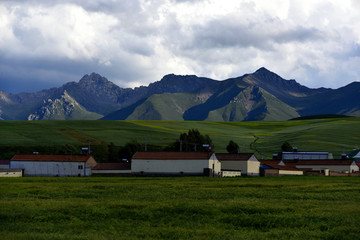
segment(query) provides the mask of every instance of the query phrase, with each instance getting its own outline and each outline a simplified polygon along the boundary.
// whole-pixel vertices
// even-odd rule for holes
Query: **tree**
[[[126,145],[120,148],[119,153],[120,158],[123,159],[128,159],[126,160],[131,161],[132,156],[137,152],[142,150],[142,146],[137,141],[133,140],[132,142],[126,143]]]
[[[228,145],[227,145],[226,149],[228,152],[229,153],[233,154],[237,154],[239,150],[239,148],[238,144],[231,140],[230,140]]]
[[[282,144],[281,148],[282,152],[290,152],[294,149],[293,148],[290,144],[290,143],[286,141]]]
[[[202,152],[209,151],[209,148],[213,148],[213,146],[211,138],[207,135],[201,135],[201,134],[198,129],[191,129],[187,132],[189,133],[184,133],[180,134],[179,139],[165,148],[166,151],[173,151],[194,152]],[[204,145],[208,145],[208,147],[204,147]]]

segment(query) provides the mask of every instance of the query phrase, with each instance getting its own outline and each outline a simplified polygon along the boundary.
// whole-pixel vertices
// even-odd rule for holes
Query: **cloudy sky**
[[[221,80],[253,72],[263,66],[287,79],[295,79],[302,84],[313,88],[322,86],[326,87],[337,88],[360,79],[360,1],[354,0],[227,0],[118,0],[57,0],[52,1],[34,0],[0,0],[0,89],[14,93],[22,91],[33,91],[51,87],[56,87],[70,81],[77,81],[86,73],[97,72],[122,87],[133,87],[143,85],[159,80],[166,74],[192,74]]]

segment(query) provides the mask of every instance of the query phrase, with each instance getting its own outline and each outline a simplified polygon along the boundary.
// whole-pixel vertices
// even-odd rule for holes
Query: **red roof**
[[[205,152],[138,152],[131,158],[134,159],[141,159],[162,160],[190,160],[205,159],[209,159],[213,153]]]
[[[273,168],[281,170],[285,170],[298,171],[302,171],[302,169],[300,170],[295,167],[294,166],[293,164],[283,163],[286,165],[280,165],[278,164],[282,161],[276,160],[260,160],[260,161],[262,164],[267,166]]]
[[[121,162],[123,163],[97,163],[97,165],[91,169],[95,170],[131,170],[131,166],[130,163],[126,162]]]
[[[236,154],[222,153],[216,153],[216,156],[219,161],[246,161],[250,159],[254,154],[252,153],[240,153]]]
[[[53,162],[85,162],[92,156],[80,155],[40,155],[35,154],[31,155],[16,155],[10,160],[13,161],[34,161]]]
[[[351,165],[354,161],[355,160],[302,160],[295,163],[298,165],[347,165],[347,166]]]

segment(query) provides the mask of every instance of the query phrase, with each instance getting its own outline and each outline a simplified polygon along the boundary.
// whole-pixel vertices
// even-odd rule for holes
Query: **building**
[[[222,153],[216,153],[216,155],[217,159],[221,162],[221,166],[222,170],[231,170],[240,171],[241,175],[248,176],[259,176],[260,170],[260,163],[253,153],[240,153],[236,154]]]
[[[10,167],[9,168],[10,162],[9,160],[0,160],[0,169],[9,169]]]
[[[345,173],[350,173],[359,172],[359,167],[355,162],[354,160],[306,160],[304,161],[298,161],[296,164],[296,168],[301,169],[312,169],[312,171],[326,171],[326,170]]]
[[[161,175],[165,176],[170,175],[181,175],[204,176],[202,175],[211,176],[220,176],[221,170],[221,165],[217,158],[215,154],[211,152],[138,152],[134,154],[131,163],[131,168],[132,174],[139,175]]]
[[[261,160],[261,165],[260,170],[261,176],[280,176],[299,175],[304,175],[303,170],[296,168],[295,164],[293,163],[284,163],[283,161],[275,160]]]
[[[10,161],[10,168],[16,168],[24,170],[24,176],[91,176],[91,168],[97,164],[95,160],[92,156],[82,155],[39,155],[35,154],[33,155],[15,155]]]
[[[292,152],[282,152],[282,160],[324,160],[333,159],[333,157],[332,153],[326,152],[299,152],[295,150]]]
[[[130,176],[131,174],[131,164],[128,162],[122,162],[118,163],[97,163],[97,165],[92,168],[92,175],[111,176]]]

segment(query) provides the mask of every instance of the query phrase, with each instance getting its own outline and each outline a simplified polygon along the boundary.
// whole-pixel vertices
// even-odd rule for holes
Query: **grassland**
[[[27,146],[33,151],[38,151],[35,146],[54,146],[67,144],[74,145],[87,145],[88,139],[94,145],[113,142],[116,146],[121,146],[132,140],[136,140],[142,144],[147,137],[148,143],[161,146],[165,146],[179,137],[180,134],[196,127],[203,134],[208,134],[214,142],[216,152],[224,152],[229,141],[232,140],[239,144],[242,151],[255,151],[258,157],[270,157],[274,153],[280,151],[280,147],[284,141],[288,141],[292,146],[296,146],[302,151],[331,151],[337,158],[343,151],[349,151],[360,144],[360,118],[332,119],[267,122],[203,122],[181,121],[30,121],[0,121],[0,147],[2,151],[19,146]]]
[[[360,221],[360,179],[348,177],[303,177],[268,177],[211,179],[207,178],[75,178],[36,178],[0,179],[0,239],[172,239],[358,239],[360,232],[358,225]]]

